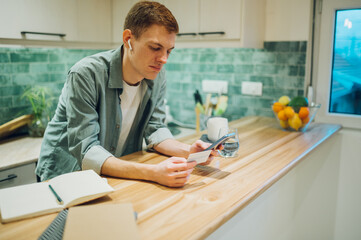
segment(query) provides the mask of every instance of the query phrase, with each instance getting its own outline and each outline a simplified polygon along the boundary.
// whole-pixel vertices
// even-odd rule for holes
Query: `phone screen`
[[[210,146],[206,149],[203,151],[213,150],[211,149],[216,149],[218,146],[219,145],[221,144],[230,138],[236,135],[234,134],[236,133],[231,133],[227,134],[220,138]]]

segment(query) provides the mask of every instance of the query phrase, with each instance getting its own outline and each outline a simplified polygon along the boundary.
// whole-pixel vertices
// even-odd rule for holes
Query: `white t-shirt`
[[[143,98],[147,85],[143,80],[138,86],[134,86],[128,85],[123,79],[123,94],[119,95],[122,114],[122,119],[121,130],[116,151],[115,156],[119,156],[123,151],[125,147],[124,145],[127,138],[129,134],[130,129],[133,123],[138,109],[142,98]]]

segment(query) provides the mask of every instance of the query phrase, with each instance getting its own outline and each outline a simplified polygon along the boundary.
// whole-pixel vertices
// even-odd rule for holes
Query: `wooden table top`
[[[279,128],[275,119],[264,117],[247,117],[231,122],[230,126],[238,128],[240,143],[240,148],[235,158],[228,158],[216,157],[209,166],[197,166],[192,173],[188,183],[182,188],[170,188],[154,183],[145,181],[108,178],[109,184],[114,187],[115,191],[107,196],[87,204],[98,204],[132,202],[134,210],[138,212],[138,228],[143,239],[202,239],[206,237],[246,206],[288,172],[312,150],[340,129],[341,125],[312,123],[306,133],[284,131]],[[56,213],[38,217],[0,225],[0,239],[37,239],[56,216]],[[168,158],[155,153],[138,152],[121,158],[137,162],[155,164]],[[199,138],[203,132],[179,139],[183,142],[192,143]]]

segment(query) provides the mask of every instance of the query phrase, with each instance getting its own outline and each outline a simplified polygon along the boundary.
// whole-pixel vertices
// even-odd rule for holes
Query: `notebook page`
[[[85,171],[79,171],[61,175],[54,178],[48,182],[53,186],[54,189],[62,199],[64,201],[64,205],[68,207],[74,205],[88,201],[107,194],[115,190],[109,185],[97,174],[92,170],[87,170]]]
[[[43,213],[47,213],[54,212],[55,209],[62,209],[63,205],[59,205],[55,197],[50,190],[47,182],[42,183],[36,183],[7,188],[0,190],[0,209],[3,222],[29,217],[40,215]]]

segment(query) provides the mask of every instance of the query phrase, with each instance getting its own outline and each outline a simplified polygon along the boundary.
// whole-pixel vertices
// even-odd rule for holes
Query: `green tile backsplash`
[[[276,97],[283,95],[303,95],[306,52],[306,42],[265,42],[264,49],[223,48],[175,49],[170,56],[166,65],[168,82],[167,83],[167,97],[172,116],[179,121],[188,124],[195,124],[194,102],[193,93],[198,88],[204,100],[206,95],[201,91],[202,80],[224,80],[229,82],[228,93],[229,99],[228,108],[224,116],[231,120],[250,115],[272,116],[270,109],[270,101]],[[104,50],[88,50],[48,48],[0,48],[0,125],[30,111],[29,104],[19,98],[27,86],[40,85],[48,86],[52,89],[57,100],[65,81],[68,69],[76,62],[86,56],[91,55]],[[260,97],[241,95],[241,81],[263,82],[263,95]]]
[[[206,49],[208,48],[192,49],[175,49],[170,56],[166,66],[168,83],[167,90],[167,97],[172,116],[176,119],[187,124],[195,124],[194,102],[193,93],[197,88],[205,100],[206,94],[202,92],[202,80],[223,80],[228,81],[228,95],[229,97],[228,108],[224,115],[230,120],[237,119],[244,116],[251,115],[273,116],[270,106],[270,102],[274,99],[284,95],[294,96],[299,95],[303,95],[304,87],[305,64],[306,54],[306,42],[265,42],[264,49],[218,48]],[[263,96],[249,96],[241,94],[241,86],[243,81],[262,82],[263,86]]]
[[[56,102],[60,93],[66,78],[67,71],[77,61],[86,56],[94,54],[103,50],[78,50],[68,49],[46,48],[0,48],[0,124],[2,124],[24,114],[30,113],[30,106],[25,100],[20,98],[23,92],[27,87],[35,85],[49,86],[52,90],[56,100],[53,100]]]

